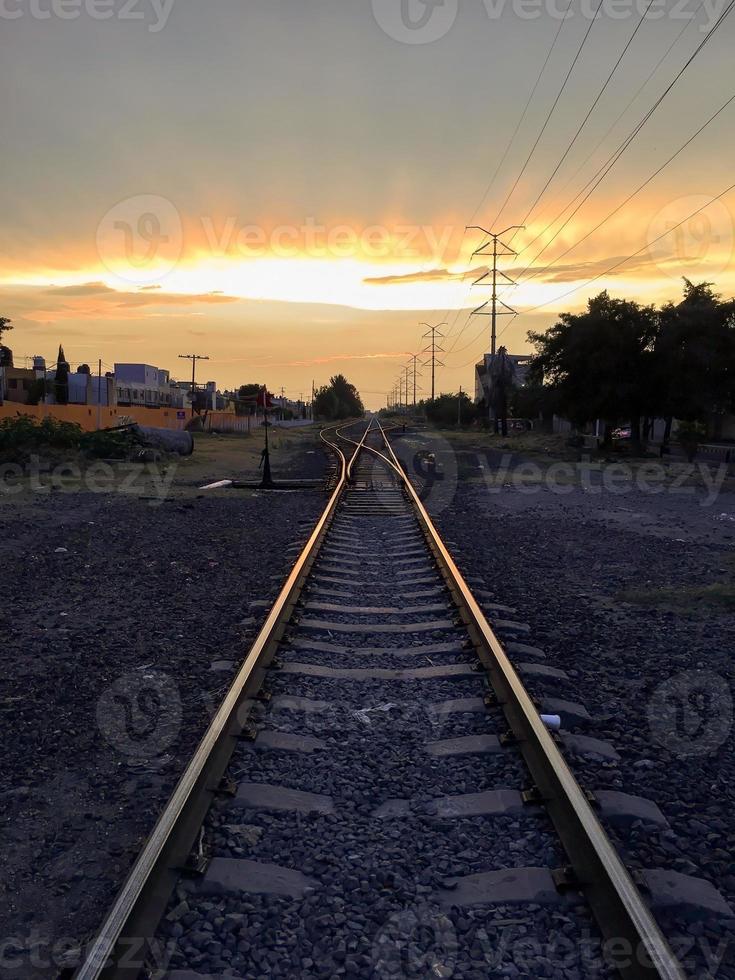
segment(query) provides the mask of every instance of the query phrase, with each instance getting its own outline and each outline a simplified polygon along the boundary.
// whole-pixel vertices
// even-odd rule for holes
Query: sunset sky
[[[483,238],[464,226],[478,224],[497,230],[522,222],[552,173],[640,20],[643,4],[618,0],[595,20],[557,106],[502,214],[497,214],[518,177],[590,24],[598,0],[573,0],[521,127],[507,149],[561,21],[553,13],[569,0],[446,0],[435,9],[419,0],[1,0],[0,5],[0,73],[3,145],[0,220],[0,312],[16,324],[8,339],[18,362],[39,352],[51,359],[61,341],[72,362],[145,361],[187,375],[178,353],[209,354],[205,373],[223,388],[258,380],[295,398],[339,370],[357,385],[369,407],[382,405],[409,353],[422,349],[422,322],[447,322],[439,390],[473,387],[473,363],[488,349],[489,319],[467,316],[490,292],[469,284],[484,270],[483,256],[471,256]],[[563,211],[662,94],[726,6],[717,0],[656,0],[606,90],[530,217],[503,266],[520,283],[501,294],[521,315],[501,320],[502,340],[515,353],[527,352],[526,332],[550,326],[559,311],[577,309],[600,288],[649,302],[678,297],[683,276],[714,281],[727,296],[735,293],[735,190],[711,202],[734,182],[735,101],[656,177],[596,231],[595,227],[655,172],[735,93],[732,65],[735,16],[724,22],[598,187],[543,254],[538,254],[568,213]]]

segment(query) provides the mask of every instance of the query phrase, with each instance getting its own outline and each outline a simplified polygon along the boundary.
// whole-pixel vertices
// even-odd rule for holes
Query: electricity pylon
[[[487,272],[472,284],[474,286],[482,284],[492,272],[492,295],[489,302],[491,310],[487,311],[488,301],[472,311],[472,315],[482,315],[491,316],[491,354],[496,355],[497,329],[497,315],[517,315],[516,311],[500,300],[497,295],[498,275],[506,281],[505,285],[518,285],[515,281],[498,269],[498,257],[518,254],[506,243],[500,240],[502,236],[513,230],[520,230],[526,226],[510,226],[498,233],[492,232],[480,226],[469,226],[467,230],[478,230],[483,232],[490,240],[484,243],[479,249],[472,253],[472,257],[479,255],[492,255],[493,261],[492,270]],[[492,252],[485,251],[492,243]],[[498,250],[499,244],[504,251]],[[503,307],[499,311],[498,306]]]

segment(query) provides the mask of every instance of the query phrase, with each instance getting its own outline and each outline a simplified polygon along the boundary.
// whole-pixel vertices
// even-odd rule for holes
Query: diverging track
[[[162,976],[190,980],[195,977],[604,977],[614,972],[602,955],[602,936],[614,942],[620,972],[629,977],[682,977],[681,969],[562,757],[481,609],[456,567],[395,458],[376,420],[324,434],[341,460],[334,493],[202,744],[77,976],[137,976],[145,944],[123,963],[122,952],[154,936],[162,911],[164,918],[147,956]],[[545,670],[509,611],[488,602],[483,606],[528,671]],[[624,820],[634,819],[639,801],[608,792],[596,802]],[[594,739],[561,736],[561,746],[577,752],[600,752]],[[196,841],[188,873],[178,874]],[[353,449],[349,464],[338,443]],[[655,891],[655,874],[644,883]]]

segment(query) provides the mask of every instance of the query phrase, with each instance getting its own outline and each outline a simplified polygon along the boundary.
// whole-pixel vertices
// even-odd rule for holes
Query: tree
[[[57,404],[62,405],[68,404],[69,392],[69,385],[68,381],[69,373],[69,364],[66,360],[62,345],[60,345],[57,360],[54,387],[54,394]]]
[[[588,300],[587,310],[581,314],[562,313],[557,323],[545,334],[530,332],[528,338],[537,351],[530,365],[529,378],[532,384],[542,382],[549,387],[556,410],[581,427],[599,418],[605,421],[604,442],[610,443],[613,427],[622,420],[631,421],[631,437],[634,444],[640,442],[642,416],[655,413],[652,399],[653,393],[654,361],[653,348],[658,326],[658,315],[653,307],[644,307],[633,301],[614,299],[606,291]]]
[[[91,370],[88,364],[85,363],[78,366],[76,373],[81,374],[91,375]]]
[[[258,394],[261,392],[264,386],[256,383],[249,383],[240,386],[237,393],[237,400],[235,408],[236,414],[242,416],[251,415],[255,413]]]
[[[335,420],[358,417],[364,415],[364,407],[359,393],[353,384],[348,381],[344,375],[338,374],[331,378],[329,384],[322,387],[316,392],[314,403],[315,415],[326,420]]]
[[[718,295],[713,292],[711,283],[703,282],[696,285],[685,279],[683,300],[678,304],[668,303],[660,310],[660,327],[654,348],[655,360],[655,386],[659,414],[666,418],[665,444],[669,441],[673,417],[689,422],[707,422],[710,415],[730,411],[735,399],[735,302],[723,303]]]
[[[2,345],[3,333],[11,331],[14,329],[11,322],[9,318],[0,316],[0,343]]]
[[[466,392],[452,394],[442,393],[436,398],[425,403],[426,418],[435,425],[444,428],[457,426],[458,422],[462,426],[466,426],[475,421],[477,414],[476,408]]]

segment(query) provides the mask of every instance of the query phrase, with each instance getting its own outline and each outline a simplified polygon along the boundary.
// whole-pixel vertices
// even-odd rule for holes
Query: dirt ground
[[[97,926],[225,690],[237,662],[244,656],[265,612],[251,603],[274,599],[294,556],[287,548],[305,538],[327,499],[322,491],[273,493],[233,490],[200,492],[202,483],[257,474],[261,441],[231,436],[199,436],[193,457],[157,467],[115,467],[76,479],[55,473],[0,484],[1,557],[0,602],[3,678],[0,684],[1,759],[0,787],[3,872],[0,882],[0,976],[18,978],[52,977]],[[325,471],[317,430],[273,434],[273,475],[314,478]]]

